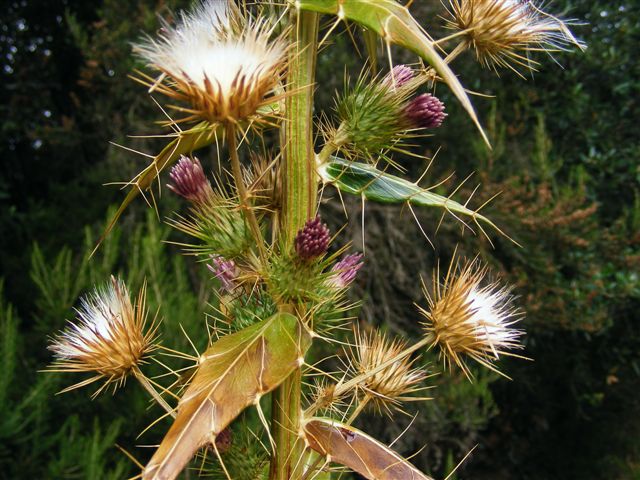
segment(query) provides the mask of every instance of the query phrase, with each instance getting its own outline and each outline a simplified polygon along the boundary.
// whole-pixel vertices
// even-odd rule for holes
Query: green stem
[[[291,9],[291,38],[293,47],[289,55],[289,75],[287,83],[290,95],[286,99],[286,117],[283,124],[282,139],[282,148],[284,155],[284,164],[282,170],[282,182],[284,187],[281,226],[281,247],[287,249],[291,247],[296,234],[306,221],[315,215],[317,197],[318,181],[315,169],[315,157],[313,145],[313,100],[318,39],[318,14]],[[301,415],[302,373],[298,367],[272,395],[272,420],[271,431],[276,447],[271,463],[270,480],[298,480],[302,478],[304,468],[304,445],[299,436]]]
[[[246,218],[259,251],[262,262],[266,261],[266,254],[265,243],[254,211],[249,199],[249,195],[246,189],[237,150],[237,144],[235,126],[232,124],[227,124],[225,128],[226,138],[231,161],[233,174],[241,206],[244,212]]]
[[[302,373],[300,369],[296,369],[278,388],[272,395],[272,434],[276,447],[272,460],[270,474],[270,480],[288,480],[301,478],[303,471],[303,457],[304,445],[298,434],[300,426]]]
[[[318,15],[311,12],[298,12],[292,8],[292,34],[295,47],[291,49],[289,60],[289,77],[288,82],[291,93],[286,100],[286,119],[284,123],[284,139],[283,148],[285,163],[283,170],[284,200],[283,231],[287,245],[291,244],[298,230],[304,225],[305,221],[314,216],[316,206],[318,181],[315,171],[315,158],[313,146],[313,100],[317,49]]]

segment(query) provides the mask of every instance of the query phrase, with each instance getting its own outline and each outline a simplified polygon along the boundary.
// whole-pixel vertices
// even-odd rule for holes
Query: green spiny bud
[[[341,123],[334,136],[333,142],[339,147],[369,156],[385,150],[393,149],[407,134],[407,130],[414,128],[404,113],[409,98],[423,81],[420,77],[414,77],[412,72],[407,66],[400,69],[396,67],[393,72],[379,81],[368,81],[364,78],[360,78],[354,87],[343,96],[337,100],[336,110]],[[400,79],[394,80],[396,74]]]
[[[176,229],[203,242],[197,245],[187,245],[187,251],[194,254],[213,255],[220,255],[226,259],[231,260],[244,254],[250,250],[251,244],[251,235],[243,214],[231,200],[223,196],[220,192],[216,192],[207,203],[191,209],[191,215],[187,218],[181,217],[170,222]]]

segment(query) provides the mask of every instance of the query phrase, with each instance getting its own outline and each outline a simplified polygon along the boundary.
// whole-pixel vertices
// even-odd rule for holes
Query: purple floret
[[[236,283],[235,284],[236,276],[236,267],[233,260],[225,260],[222,256],[216,255],[211,255],[211,263],[207,264],[207,268],[214,274],[216,278],[220,281],[221,285],[220,289],[225,292],[230,293],[235,289]]]
[[[333,286],[337,288],[345,288],[353,282],[358,272],[363,265],[362,259],[363,255],[360,253],[354,253],[346,256],[332,267],[331,271],[336,273],[331,277],[330,281]]]
[[[414,78],[415,74],[413,69],[405,65],[396,65],[392,70],[392,71],[385,76],[382,81],[382,84],[389,88],[392,87],[401,87],[405,85]]]
[[[206,203],[213,191],[200,163],[197,158],[191,159],[183,155],[176,165],[170,170],[170,182],[167,187],[177,194],[195,203]]]
[[[294,244],[297,255],[304,260],[312,260],[326,254],[330,240],[330,233],[328,227],[322,223],[319,216],[314,219],[307,221],[302,229],[301,228],[296,236]]]

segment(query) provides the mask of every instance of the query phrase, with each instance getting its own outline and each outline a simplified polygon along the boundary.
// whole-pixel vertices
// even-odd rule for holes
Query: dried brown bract
[[[237,122],[254,116],[260,107],[275,100],[266,96],[278,85],[286,66],[286,43],[282,37],[273,39],[270,25],[266,22],[244,18],[232,2],[209,0],[183,16],[175,27],[165,24],[158,38],[149,37],[134,47],[136,52],[151,68],[160,72],[160,76],[155,79],[143,74],[137,79],[155,91],[189,106],[171,106],[177,110],[188,115],[179,121]]]
[[[479,61],[490,68],[507,67],[514,69],[519,65],[533,70],[536,62],[529,58],[529,53],[533,51],[543,51],[550,52],[564,50],[571,45],[583,48],[583,44],[575,38],[564,21],[543,11],[532,0],[450,0],[448,26],[461,32],[465,35],[468,46],[474,49]]]

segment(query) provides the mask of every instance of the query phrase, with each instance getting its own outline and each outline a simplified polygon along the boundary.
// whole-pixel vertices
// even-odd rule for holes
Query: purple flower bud
[[[167,186],[170,190],[194,203],[206,203],[209,198],[213,195],[213,190],[197,157],[192,160],[186,156],[182,156],[176,165],[172,168],[169,176],[171,181]]]
[[[231,260],[225,260],[222,256],[216,255],[210,255],[211,263],[206,265],[207,267],[221,283],[221,290],[228,293],[232,292],[235,289],[236,269],[235,263]]]
[[[406,65],[396,65],[383,79],[381,83],[388,88],[394,87],[398,88],[403,86],[407,83],[414,78],[414,70]]]
[[[446,106],[436,97],[430,94],[421,94],[413,99],[406,107],[404,112],[407,119],[416,127],[429,129],[439,127],[442,123],[447,115],[444,111]]]
[[[350,254],[345,257],[334,265],[331,270],[334,274],[329,278],[330,285],[336,288],[344,288],[351,284],[355,278],[358,272],[363,265],[362,259],[363,255],[359,252],[354,254]]]
[[[319,216],[314,219],[307,221],[302,229],[297,233],[294,244],[296,252],[301,259],[306,260],[311,260],[324,255],[327,251],[330,239],[330,233],[328,227],[322,223]]]

